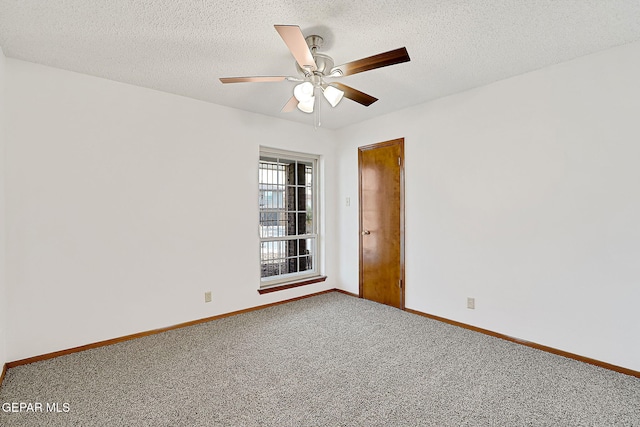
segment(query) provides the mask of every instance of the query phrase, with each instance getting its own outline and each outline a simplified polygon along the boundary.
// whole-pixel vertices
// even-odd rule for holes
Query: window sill
[[[308,279],[304,280],[285,283],[271,287],[258,289],[258,293],[262,295],[263,294],[279,291],[283,290],[311,284],[315,283],[324,282],[327,278],[327,276],[319,276]]]

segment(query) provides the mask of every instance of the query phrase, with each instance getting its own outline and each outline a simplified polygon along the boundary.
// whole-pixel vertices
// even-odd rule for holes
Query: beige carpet
[[[640,426],[640,379],[571,360],[338,293],[330,293],[274,307],[20,367],[9,369],[0,394],[0,404],[16,402],[43,404],[43,412],[0,413],[0,426],[430,426]],[[47,412],[46,404],[58,403],[58,412]]]

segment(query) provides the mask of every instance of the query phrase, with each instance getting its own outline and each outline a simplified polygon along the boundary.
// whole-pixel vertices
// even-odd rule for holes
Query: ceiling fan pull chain
[[[318,129],[321,125],[320,120],[320,108],[321,103],[320,96],[315,96],[314,115],[314,129]],[[314,91],[317,95],[321,95],[318,93],[320,89],[316,87]]]

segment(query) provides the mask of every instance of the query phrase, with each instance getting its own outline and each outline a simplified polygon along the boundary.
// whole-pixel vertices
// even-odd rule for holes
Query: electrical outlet
[[[475,309],[475,298],[468,297],[467,300],[467,308],[470,309]]]
[[[209,292],[205,292],[205,303],[208,303],[212,301],[212,296],[211,291],[207,291]]]

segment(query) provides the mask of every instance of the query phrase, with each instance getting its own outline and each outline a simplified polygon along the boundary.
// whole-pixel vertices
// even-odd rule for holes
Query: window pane
[[[298,258],[296,257],[289,257],[291,258],[287,258],[286,266],[288,274],[289,273],[295,273],[299,271],[298,266]]]
[[[306,233],[314,233],[313,212],[313,196],[311,187],[307,187],[305,204],[306,226]]]
[[[283,266],[285,262],[286,248],[286,242],[282,241],[273,241],[269,242],[261,242],[261,277],[268,277],[285,273]]]
[[[306,271],[313,270],[312,262],[312,258],[310,256],[306,256],[304,257],[300,257],[300,270],[298,271]]]
[[[261,243],[261,277],[268,277],[299,272],[303,272],[313,270],[313,264],[315,257],[315,238],[309,238],[305,239],[283,240],[264,242]]]

